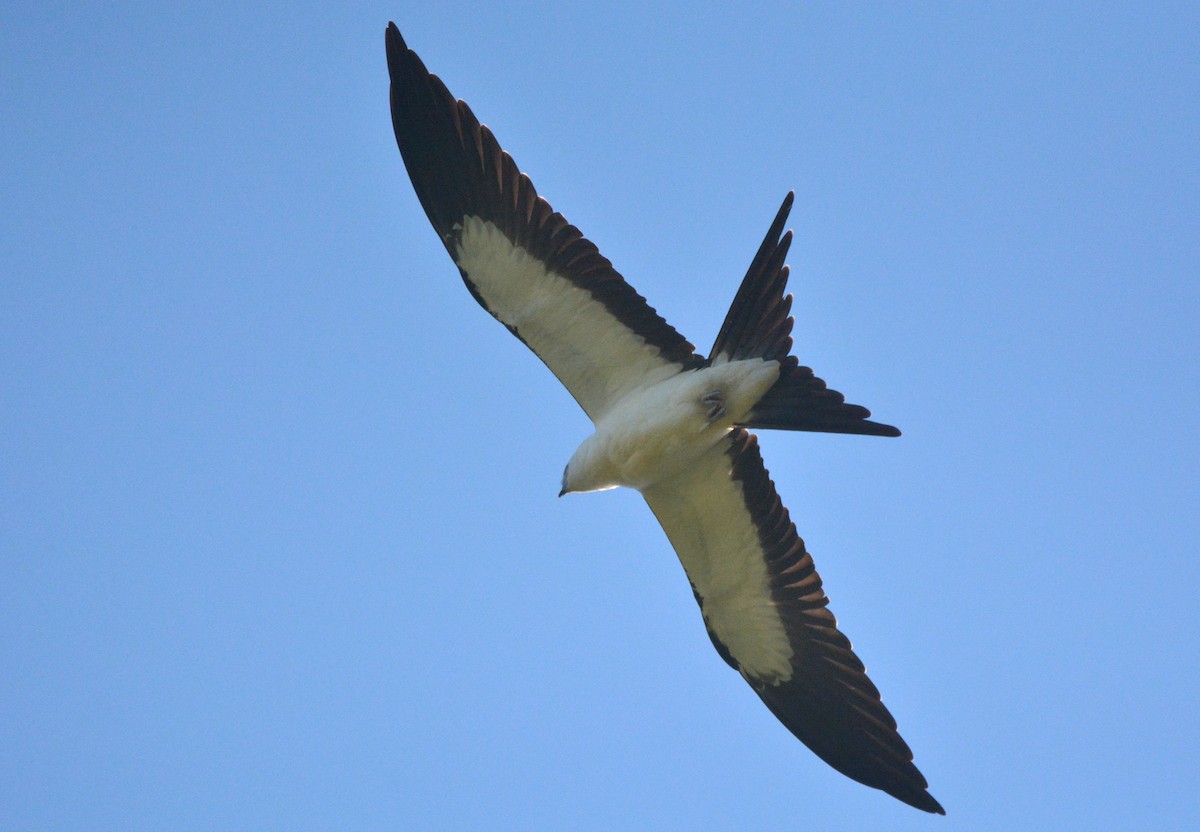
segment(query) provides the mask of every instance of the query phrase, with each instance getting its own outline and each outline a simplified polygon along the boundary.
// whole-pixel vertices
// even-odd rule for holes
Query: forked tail
[[[793,317],[789,316],[793,296],[785,293],[789,270],[784,261],[792,239],[792,231],[782,231],[794,200],[794,193],[789,191],[743,280],[709,355],[709,363],[755,358],[780,361],[781,371],[778,380],[755,406],[743,424],[747,427],[888,436],[900,436],[900,431],[894,427],[867,420],[871,412],[865,407],[846,403],[843,394],[831,389],[807,367],[799,365],[798,359],[791,354]]]

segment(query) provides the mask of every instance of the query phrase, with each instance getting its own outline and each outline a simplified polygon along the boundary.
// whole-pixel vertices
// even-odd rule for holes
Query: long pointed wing
[[[692,584],[710,636],[720,655],[745,678],[779,720],[823,760],[845,775],[926,811],[945,814],[941,806],[928,792],[926,780],[912,762],[912,752],[896,730],[896,724],[828,608],[820,578],[763,465],[754,435],[737,428],[687,472],[644,491],[644,496],[676,550]]]
[[[475,299],[536,353],[594,420],[631,389],[704,364],[693,346],[669,325],[629,286],[591,242],[543,199],[486,127],[481,125],[465,103],[454,98],[440,80],[428,72],[417,55],[407,47],[395,24],[389,24],[386,36],[392,116],[397,142],[418,198]]]

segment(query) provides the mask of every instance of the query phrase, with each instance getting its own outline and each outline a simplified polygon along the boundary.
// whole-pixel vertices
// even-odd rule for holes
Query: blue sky
[[[0,17],[0,809],[3,829],[747,829],[1120,829],[1200,826],[1197,580],[1200,354],[1200,12],[1194,4],[759,4],[753,14],[723,3],[443,4],[266,4],[215,11],[208,4],[5,4]],[[949,816],[933,819],[832,772],[785,731],[713,651],[675,556],[641,499],[629,491],[555,499],[563,466],[590,424],[544,367],[472,301],[420,210],[391,137],[382,33],[389,18],[455,94],[467,100],[554,206],[580,227],[667,319],[705,350],[782,196],[794,188],[792,267],[797,354],[840,391],[905,432],[900,440],[800,434],[763,437],[764,458],[824,578],[835,610]]]

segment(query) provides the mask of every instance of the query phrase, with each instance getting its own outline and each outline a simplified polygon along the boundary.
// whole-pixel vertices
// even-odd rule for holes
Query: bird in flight
[[[868,420],[868,409],[847,402],[793,356],[785,258],[793,235],[783,229],[794,198],[789,192],[748,269],[708,357],[702,356],[633,289],[589,240],[543,199],[494,136],[423,64],[392,22],[385,31],[391,108],[396,141],[420,203],[475,300],[538,356],[573,396],[596,426],[565,465],[560,495],[626,486],[640,491],[680,557],[714,648],[794,735],[837,771],[922,810],[944,814],[849,641],[838,629],[813,563],[766,471],[751,427],[898,437],[898,429]]]

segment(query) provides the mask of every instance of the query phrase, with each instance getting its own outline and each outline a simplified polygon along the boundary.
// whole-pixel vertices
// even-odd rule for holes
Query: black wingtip
[[[389,23],[385,31],[385,43],[387,62],[389,74],[394,84],[396,79],[402,72],[405,57],[409,50],[405,41],[394,21]]]
[[[914,784],[907,782],[882,785],[871,783],[864,783],[879,789],[894,798],[917,809],[933,814],[945,816],[946,812],[940,803],[924,788],[924,779],[918,771],[917,775],[920,779],[920,783]]]
[[[913,807],[929,813],[945,816],[946,812],[940,803],[927,791],[914,792],[898,794],[894,792],[888,792],[892,796]]]
[[[893,426],[874,422],[867,422],[877,431],[869,435],[874,435],[893,438],[902,436],[902,432],[897,428]]]
[[[394,52],[404,51],[408,48],[398,28],[395,23],[390,21],[387,26],[385,33],[385,43],[389,59],[392,58]]]

